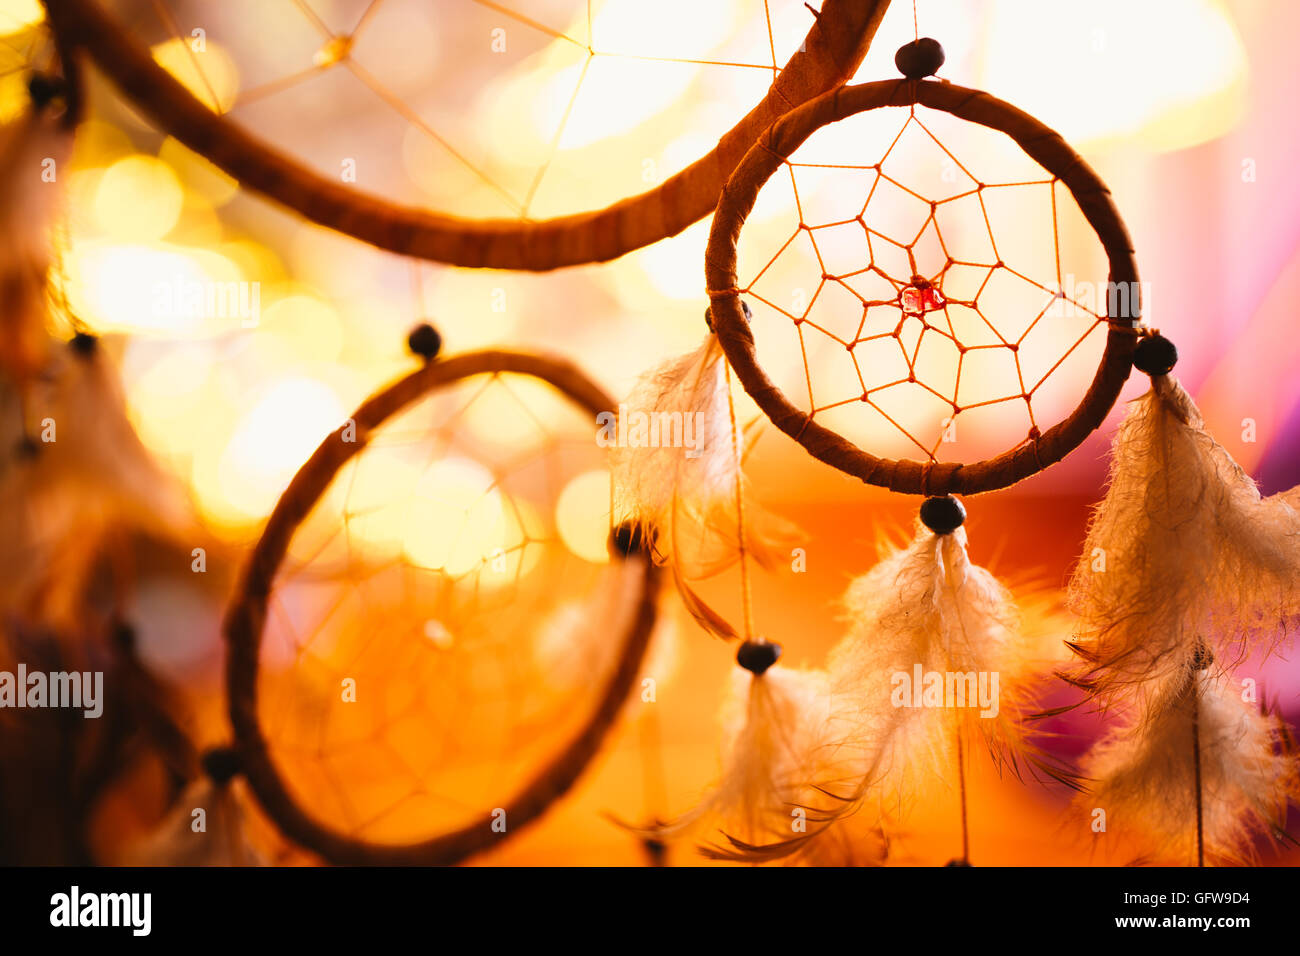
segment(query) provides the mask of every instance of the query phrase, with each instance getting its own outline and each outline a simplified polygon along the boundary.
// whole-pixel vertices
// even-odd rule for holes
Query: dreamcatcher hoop
[[[247,187],[320,224],[391,252],[457,266],[537,271],[612,259],[677,233],[710,213],[727,177],[762,132],[786,111],[850,80],[863,59],[888,6],[888,0],[826,0],[804,41],[776,78],[763,100],[722,137],[714,149],[652,190],[599,209],[546,220],[462,219],[392,202],[325,178],[207,107],[150,56],[96,0],[45,0],[60,45],[85,51],[130,101],[163,130]]]
[[[790,111],[759,138],[726,183],[715,214],[706,253],[705,272],[714,329],[727,358],[749,395],[776,425],[818,459],[865,482],[899,492],[930,495],[971,494],[1007,487],[1062,459],[1104,422],[1131,370],[1140,316],[1138,275],[1132,242],[1107,187],[1096,173],[1061,136],[1030,115],[989,94],[942,81],[890,80],[839,88]],[[1041,434],[993,458],[968,464],[879,458],[821,424],[793,404],[758,364],[753,334],[745,318],[737,278],[737,242],[761,189],[771,176],[818,128],[880,107],[907,107],[922,105],[1008,135],[1030,157],[1066,186],[1101,242],[1109,261],[1109,282],[1131,290],[1128,316],[1106,316],[1108,333],[1102,358],[1088,392],[1070,415]]]
[[[228,712],[241,762],[240,769],[264,811],[288,838],[332,863],[348,865],[451,865],[501,842],[503,835],[493,831],[491,814],[438,837],[411,844],[381,844],[352,837],[320,822],[296,802],[271,756],[258,710],[258,677],[261,646],[272,587],[295,532],[312,511],[342,467],[367,446],[372,431],[430,392],[475,375],[507,373],[531,376],[551,385],[576,405],[593,414],[615,406],[612,399],[570,363],[541,355],[487,350],[431,362],[369,398],[354,412],[355,441],[344,440],[345,425],[328,436],[300,469],[280,499],[246,565],[223,625],[227,646],[226,677]],[[642,556],[615,559],[641,562],[643,570],[634,614],[611,673],[587,722],[562,749],[504,804],[512,833],[537,818],[573,785],[599,749],[636,680],[655,626],[661,569]]]

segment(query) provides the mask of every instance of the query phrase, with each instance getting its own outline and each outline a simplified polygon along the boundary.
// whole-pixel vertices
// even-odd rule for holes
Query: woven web
[[[589,420],[546,384],[520,375],[478,375],[435,392],[377,430],[364,451],[337,475],[328,492],[294,536],[290,557],[271,594],[260,668],[259,709],[275,760],[305,809],[341,830],[380,842],[404,842],[452,829],[501,806],[584,723],[622,642],[622,578],[614,568],[577,556],[560,536],[555,509],[571,479],[604,466],[590,435]],[[607,501],[589,496],[584,502],[593,522],[607,522]],[[356,702],[342,701],[343,680],[355,680]],[[598,634],[580,624],[604,622]]]
[[[695,12],[715,24],[712,32],[650,30],[683,11],[626,0],[445,0],[432,4],[408,0],[146,0],[146,14],[125,21],[145,41],[182,44],[183,61],[163,64],[187,79],[194,95],[332,175],[338,175],[338,156],[364,154],[357,180],[367,190],[399,195],[411,184],[409,155],[403,168],[403,151],[417,155],[419,191],[451,211],[521,218],[574,211],[562,203],[608,201],[643,191],[675,170],[647,171],[643,164],[663,158],[668,168],[692,162],[757,102],[812,24],[814,15],[794,0],[747,0],[737,12],[724,5]],[[618,88],[628,105],[655,90],[675,90],[675,97],[647,108],[642,121],[603,144],[579,147],[566,140],[576,122],[617,124],[622,110],[610,98]],[[236,58],[242,83],[234,96],[223,91],[205,54],[192,49],[191,28],[198,25]],[[385,46],[405,17],[431,18],[433,34],[444,41],[437,57]],[[546,113],[550,124],[532,149],[521,146],[532,118],[521,100],[546,83],[546,96],[528,109]],[[681,135],[684,121],[700,147],[696,154],[665,157],[662,151]],[[534,89],[502,87],[501,103],[484,93],[513,74],[533,77]],[[619,63],[653,68],[631,78],[608,70]],[[602,16],[612,7],[617,27],[601,37]],[[505,50],[494,53],[490,40],[497,29],[505,29]],[[644,22],[649,39],[638,38],[634,23]],[[734,108],[694,110],[734,102]],[[399,133],[380,123],[396,119]],[[732,24],[713,16],[728,10]],[[504,136],[487,135],[494,122]],[[305,116],[323,126],[303,127]]]
[[[862,141],[884,143],[877,160],[863,166],[822,161],[828,150],[814,146],[820,130],[776,174],[788,180],[797,224],[771,256],[753,249],[783,234],[778,226],[764,223],[763,197],[741,240],[741,272],[752,276],[740,291],[756,310],[755,328],[785,326],[781,346],[760,350],[760,361],[789,354],[789,329],[797,335],[798,375],[789,375],[786,391],[810,416],[845,434],[857,429],[882,451],[934,461],[955,456],[943,443],[956,441],[958,420],[981,410],[993,411],[1002,451],[1010,429],[1021,431],[1014,444],[1036,441],[1049,424],[1034,404],[1050,389],[1052,410],[1067,411],[1079,402],[1097,362],[1106,324],[1104,297],[1076,295],[1075,270],[1094,277],[1100,243],[1091,235],[1065,185],[1022,155],[1026,176],[1012,180],[984,179],[944,141],[961,136],[1008,138],[914,105],[900,124],[880,126],[900,111],[882,108],[836,124],[830,156],[862,151]],[[976,151],[985,162],[1007,152],[979,141]],[[815,182],[819,200],[809,202],[809,178]],[[1069,216],[1069,243],[1063,241],[1065,217]]]

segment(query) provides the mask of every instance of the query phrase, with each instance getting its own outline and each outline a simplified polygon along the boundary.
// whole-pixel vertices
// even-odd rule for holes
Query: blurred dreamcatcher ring
[[[985,492],[1009,486],[1062,459],[1104,421],[1131,370],[1140,313],[1136,264],[1131,239],[1108,190],[1100,178],[1061,136],[1028,114],[991,95],[942,81],[898,78],[841,88],[796,108],[773,125],[749,151],[726,183],[714,218],[706,254],[706,277],[713,325],[721,347],[747,392],[778,428],[796,440],[814,457],[870,484],[905,493],[937,495]],[[1109,282],[1133,291],[1124,315],[1105,316],[1108,328],[1104,353],[1088,391],[1073,412],[1057,424],[993,458],[971,463],[885,459],[874,455],[821,424],[793,404],[758,364],[753,334],[744,315],[737,275],[737,241],[763,185],[814,132],[829,124],[881,107],[914,107],[921,105],[1005,134],[1070,191],[1109,259]]]
[[[132,38],[98,0],[44,0],[61,46],[83,49],[136,107],[166,132],[248,187],[312,220],[388,251],[459,266],[538,271],[612,259],[677,233],[712,212],[724,180],[760,133],[785,111],[849,80],[864,57],[889,0],[826,0],[804,42],[776,78],[762,101],[727,132],[710,152],[653,189],[601,209],[548,219],[462,219],[388,201],[323,177],[204,105]]]
[[[504,351],[480,351],[431,362],[371,397],[357,409],[351,421],[327,437],[297,473],[276,506],[244,572],[226,618],[228,710],[241,760],[240,769],[264,810],[286,836],[330,862],[347,865],[451,865],[500,842],[505,836],[493,830],[491,815],[425,841],[406,844],[381,844],[348,835],[320,822],[297,802],[271,755],[258,710],[259,661],[270,595],[295,533],[345,465],[366,448],[371,432],[426,395],[476,375],[505,373],[533,377],[554,387],[569,401],[594,415],[614,402],[571,364],[544,356]],[[660,570],[633,549],[624,560],[641,562],[640,584],[627,633],[616,636],[621,646],[592,714],[563,748],[502,806],[509,812],[512,833],[537,818],[572,786],[599,748],[635,682],[654,629]],[[355,425],[355,441],[346,440],[346,429]]]

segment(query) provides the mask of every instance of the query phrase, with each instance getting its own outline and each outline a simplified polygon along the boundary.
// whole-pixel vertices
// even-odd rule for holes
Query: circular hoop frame
[[[826,0],[800,48],[780,72],[762,100],[703,157],[652,190],[599,209],[546,220],[462,219],[392,202],[327,179],[204,105],[130,36],[98,0],[44,0],[61,45],[84,50],[134,106],[166,132],[248,187],[317,223],[398,254],[461,266],[536,271],[608,260],[677,233],[710,213],[729,174],[762,132],[788,110],[849,80],[863,59],[888,6],[888,0]]]
[[[389,386],[363,403],[354,414],[355,441],[344,441],[342,426],[323,441],[284,491],[248,561],[224,622],[228,709],[243,774],[264,811],[288,838],[332,863],[351,865],[452,865],[501,842],[504,836],[493,831],[491,814],[451,832],[414,844],[379,844],[348,836],[318,821],[296,802],[274,763],[259,720],[257,696],[260,652],[270,592],[295,530],[316,505],[342,466],[367,446],[371,433],[389,418],[432,391],[472,375],[503,372],[534,376],[552,385],[580,407],[593,413],[615,407],[612,399],[571,364],[547,357],[502,351],[482,351],[433,362]],[[512,834],[535,820],[574,784],[598,750],[636,680],[654,628],[661,569],[642,557],[629,558],[642,564],[642,584],[635,613],[614,668],[586,725],[505,804]]]
[[[1062,459],[1104,422],[1131,370],[1140,313],[1138,275],[1131,239],[1110,194],[1101,179],[1061,136],[1028,114],[991,95],[941,81],[900,79],[843,87],[796,108],[773,125],[748,152],[726,184],[714,217],[706,255],[706,279],[714,328],[728,360],[750,396],[779,429],[796,440],[814,457],[870,484],[905,493],[932,495],[981,493],[1009,486]],[[819,128],[862,112],[886,106],[907,107],[914,105],[929,107],[1008,135],[1030,156],[1067,187],[1108,254],[1110,283],[1127,285],[1132,315],[1108,318],[1108,334],[1101,362],[1086,395],[1073,412],[1041,435],[991,459],[970,464],[880,459],[820,424],[793,404],[759,367],[753,333],[743,316],[736,270],[738,238],[761,188],[782,163]]]

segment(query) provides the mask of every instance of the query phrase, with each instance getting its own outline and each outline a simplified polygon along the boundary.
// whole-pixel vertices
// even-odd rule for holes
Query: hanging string
[[[957,758],[957,765],[959,785],[960,814],[962,849],[961,862],[968,864],[970,857],[969,846],[968,807],[965,771],[965,752],[964,743],[959,726],[956,732]]]
[[[735,497],[737,512],[737,543],[742,593],[744,637],[746,641],[754,640],[752,597],[749,570],[749,557],[747,545],[746,522],[743,488],[743,455],[732,386],[732,375],[729,362],[723,361],[732,448],[736,466]]]

